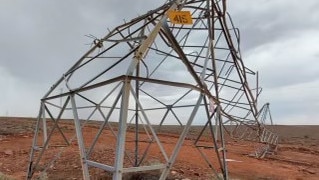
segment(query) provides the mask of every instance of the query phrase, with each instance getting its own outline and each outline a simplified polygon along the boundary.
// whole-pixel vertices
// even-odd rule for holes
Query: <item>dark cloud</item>
[[[234,23],[241,30],[241,48],[244,60],[249,67],[260,72],[260,83],[263,88],[263,93],[260,102],[270,102],[272,111],[277,123],[292,124],[319,124],[315,121],[319,116],[316,110],[319,108],[317,101],[319,96],[317,92],[319,88],[318,83],[319,71],[318,56],[319,50],[316,48],[319,34],[318,34],[319,2],[315,0],[309,0],[305,2],[301,2],[296,0],[287,1],[263,0],[252,1],[248,0],[242,0],[238,1],[232,0],[228,0],[229,11],[233,18]]]
[[[229,10],[235,22],[236,26],[240,28],[242,37],[242,48],[248,51],[266,43],[269,43],[286,39],[297,34],[302,34],[304,30],[308,31],[311,30],[315,30],[319,28],[318,17],[319,19],[319,11],[316,10],[319,8],[319,2],[315,0],[308,0],[307,2],[301,3],[295,0],[289,1],[261,0],[254,1],[244,0],[237,1],[231,0],[229,2]]]

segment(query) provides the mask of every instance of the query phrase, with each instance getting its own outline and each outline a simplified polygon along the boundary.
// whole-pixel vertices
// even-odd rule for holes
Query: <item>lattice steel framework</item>
[[[41,100],[41,105],[30,155],[30,161],[28,169],[28,180],[38,175],[42,171],[48,171],[53,163],[58,159],[60,152],[49,161],[43,158],[44,154],[55,146],[51,137],[55,133],[61,134],[61,141],[68,147],[76,137],[78,144],[84,179],[90,179],[90,168],[97,168],[110,172],[115,180],[122,179],[124,173],[161,169],[160,179],[166,179],[175,161],[190,128],[193,123],[205,124],[194,142],[194,147],[199,150],[199,157],[203,157],[208,164],[216,178],[228,179],[228,173],[224,132],[224,125],[236,125],[235,128],[228,128],[227,132],[235,137],[243,137],[246,131],[239,131],[237,127],[243,125],[254,132],[254,136],[262,140],[266,140],[263,136],[265,116],[263,112],[265,108],[258,110],[257,99],[261,91],[258,85],[258,80],[253,90],[249,86],[251,82],[255,83],[256,73],[244,66],[241,56],[239,45],[239,31],[234,26],[226,10],[226,0],[184,0],[182,1],[168,1],[162,6],[119,26],[108,32],[106,36],[100,39],[94,39],[93,47],[78,60],[51,88]],[[167,152],[158,134],[159,130],[166,123],[178,123],[183,129],[173,151]],[[114,154],[114,158],[109,162],[102,162],[93,157],[97,144],[101,143],[99,139],[107,129],[115,140],[113,144],[104,142]],[[189,25],[171,23],[168,17],[169,11],[191,11],[193,23]],[[82,130],[92,119],[100,122],[94,139],[87,140]],[[154,165],[147,165],[148,151],[151,146],[156,146],[161,153],[161,162]],[[69,117],[73,118],[76,135],[69,138],[62,127],[61,122]],[[210,144],[203,144],[201,140],[205,130],[210,134]],[[134,137],[127,137],[128,125],[134,132]],[[126,144],[131,140],[134,144],[134,149],[126,149]],[[141,130],[146,133],[148,139],[142,141],[140,135]],[[213,163],[209,156],[217,157],[217,163]],[[111,122],[118,122],[115,127]],[[213,150],[208,153],[207,147]],[[62,93],[61,89],[68,90]],[[38,139],[43,137],[43,142]]]

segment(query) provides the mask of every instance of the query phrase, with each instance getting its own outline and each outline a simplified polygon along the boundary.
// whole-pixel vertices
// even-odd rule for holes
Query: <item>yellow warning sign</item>
[[[193,24],[193,23],[190,11],[169,11],[168,14],[169,19],[171,23],[176,24]]]

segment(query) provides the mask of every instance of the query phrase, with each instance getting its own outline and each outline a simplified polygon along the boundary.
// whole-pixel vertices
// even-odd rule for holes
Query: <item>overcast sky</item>
[[[136,0],[132,1],[120,0],[92,0],[88,1],[80,0],[52,1],[44,0],[0,0],[0,24],[1,28],[0,39],[0,116],[23,116],[36,117],[38,111],[41,98],[58,78],[80,57],[90,48],[91,39],[84,36],[90,34],[98,37],[105,36],[108,28],[112,28],[148,11],[164,3],[164,1],[154,0]],[[263,89],[261,102],[270,102],[273,119],[276,124],[319,124],[319,0],[313,0],[300,1],[294,0],[228,0],[228,11],[231,15],[234,23],[241,31],[241,49],[244,61],[247,66],[260,73],[260,83]]]

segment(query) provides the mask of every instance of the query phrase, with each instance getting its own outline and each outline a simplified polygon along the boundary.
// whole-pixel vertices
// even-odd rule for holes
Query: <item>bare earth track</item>
[[[257,159],[248,155],[254,152],[255,143],[250,142],[227,140],[227,158],[230,159],[229,164],[229,172],[231,179],[264,179],[283,179],[314,180],[319,178],[319,126],[275,126],[274,130],[280,134],[280,145],[276,154],[262,159]],[[35,120],[31,118],[14,118],[0,117],[0,172],[15,179],[25,179],[30,148],[31,148]],[[205,162],[194,147],[192,138],[187,138],[170,175],[169,179],[211,179],[212,174]],[[63,154],[57,162],[58,164],[51,167],[48,171],[48,179],[81,179],[81,169],[77,144],[75,140],[70,146],[65,149]],[[159,136],[164,144],[166,149],[173,149],[174,145],[173,141],[179,137],[172,133],[173,126],[164,128]],[[101,146],[97,150],[94,156],[100,160],[112,158],[115,154],[109,153],[105,153],[106,149]],[[63,127],[66,133],[70,136],[75,133],[71,122],[66,122]],[[97,128],[92,125],[83,130],[84,136],[90,138],[94,137],[92,130]],[[139,176],[131,176],[131,179],[157,179],[141,173]],[[159,153],[157,149],[150,149],[150,156],[154,158],[154,164]],[[97,170],[95,176],[91,179],[109,179]],[[191,133],[196,133],[196,128],[193,128]],[[129,136],[133,132],[127,132]],[[129,143],[127,148],[131,148]],[[104,155],[108,154],[110,157]]]

